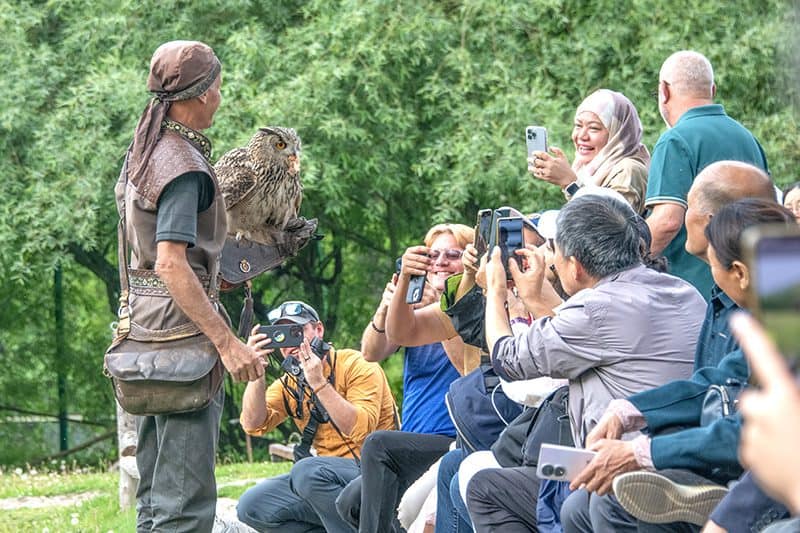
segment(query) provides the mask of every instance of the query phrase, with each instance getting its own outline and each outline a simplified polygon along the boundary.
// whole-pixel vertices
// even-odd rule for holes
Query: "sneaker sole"
[[[661,476],[643,472],[635,472],[618,476],[613,483],[615,496],[624,509],[635,517],[645,522],[654,523],[686,522],[703,526],[713,510],[729,491],[725,487],[711,485],[691,486],[679,485]]]

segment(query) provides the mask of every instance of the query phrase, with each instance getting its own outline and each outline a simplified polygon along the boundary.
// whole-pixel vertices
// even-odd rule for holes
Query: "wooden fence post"
[[[134,505],[136,501],[136,492],[139,479],[139,475],[136,463],[136,455],[137,435],[134,416],[126,412],[115,401],[117,408],[117,427],[119,450],[119,501],[121,509],[126,509]]]

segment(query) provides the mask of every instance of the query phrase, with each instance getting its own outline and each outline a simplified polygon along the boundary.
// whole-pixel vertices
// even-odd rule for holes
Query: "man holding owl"
[[[263,377],[263,358],[235,336],[217,296],[219,261],[227,230],[225,204],[210,161],[211,142],[200,132],[210,127],[221,100],[221,63],[208,45],[192,41],[172,41],[159,46],[152,57],[147,87],[154,96],[141,115],[116,190],[117,205],[124,221],[124,233],[131,251],[129,267],[132,275],[130,287],[131,333],[141,340],[160,340],[184,337],[201,341],[203,333],[214,345],[224,365],[236,381],[251,381]],[[207,407],[187,413],[137,417],[137,464],[140,476],[137,498],[137,531],[212,531],[216,499],[214,467],[224,391],[221,387],[214,399]],[[147,286],[135,287],[134,279],[149,279]]]

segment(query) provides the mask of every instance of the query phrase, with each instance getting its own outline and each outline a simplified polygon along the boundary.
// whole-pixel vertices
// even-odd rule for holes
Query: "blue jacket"
[[[785,506],[766,495],[757,484],[751,473],[747,472],[718,505],[711,514],[710,519],[730,533],[749,533],[753,531],[760,531],[773,522],[790,515]]]
[[[749,376],[749,369],[742,351],[738,349],[724,357],[717,367],[708,367],[697,370],[689,380],[674,381],[660,387],[631,396],[629,400],[645,417],[648,431],[653,437],[651,441],[651,456],[656,469],[679,468],[688,469],[717,482],[724,483],[740,476],[742,472],[737,456],[741,426],[741,416],[736,413],[703,427],[699,425],[703,401],[710,384],[724,385],[729,378],[745,383]]]

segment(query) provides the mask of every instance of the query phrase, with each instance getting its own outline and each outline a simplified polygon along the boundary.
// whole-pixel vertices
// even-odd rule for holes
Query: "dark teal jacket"
[[[708,367],[697,370],[689,380],[674,381],[660,387],[631,396],[629,400],[645,417],[648,431],[653,437],[651,443],[651,456],[656,469],[679,468],[688,469],[712,480],[723,483],[741,476],[742,470],[737,457],[741,426],[741,417],[738,413],[718,420],[704,428],[699,425],[703,401],[711,384],[724,385],[730,378],[745,383],[749,376],[749,370],[743,352],[737,349],[723,358],[717,367]]]

